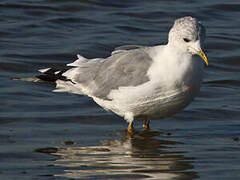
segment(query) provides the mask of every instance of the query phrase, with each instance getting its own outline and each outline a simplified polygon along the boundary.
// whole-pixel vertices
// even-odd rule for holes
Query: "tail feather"
[[[64,75],[63,77],[63,73],[64,73],[68,70],[70,69],[68,68],[61,69],[59,68],[46,68],[48,69],[44,69],[38,70],[43,74],[41,74],[37,76],[36,77],[41,80],[43,81],[52,82],[56,82],[58,80],[67,81],[71,81],[73,83],[70,79],[67,79]]]

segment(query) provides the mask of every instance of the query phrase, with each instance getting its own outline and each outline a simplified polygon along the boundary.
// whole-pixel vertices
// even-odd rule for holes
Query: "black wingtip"
[[[64,73],[68,70],[70,69],[68,68],[63,68],[65,69],[61,68],[62,69],[58,68],[49,68],[49,69],[45,71],[41,74],[36,76],[36,78],[37,78],[43,81],[54,83],[58,80],[67,81],[71,81],[73,84],[72,80],[68,79],[64,76],[63,77],[63,73]]]

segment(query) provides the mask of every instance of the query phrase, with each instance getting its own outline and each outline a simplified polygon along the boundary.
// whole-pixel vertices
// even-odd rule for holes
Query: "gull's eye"
[[[183,38],[184,41],[188,43],[189,42],[191,41],[187,38]]]

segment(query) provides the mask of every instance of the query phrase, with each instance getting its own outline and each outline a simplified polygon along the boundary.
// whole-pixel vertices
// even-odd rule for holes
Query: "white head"
[[[204,52],[203,53],[202,48],[205,38],[205,29],[201,23],[195,18],[193,18],[189,16],[178,19],[175,22],[169,33],[168,42],[168,44],[185,52],[187,52],[193,55],[198,54],[205,62],[208,66],[208,61],[206,56]]]

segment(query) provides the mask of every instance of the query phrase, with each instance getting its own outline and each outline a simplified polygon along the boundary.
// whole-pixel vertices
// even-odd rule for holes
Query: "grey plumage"
[[[147,75],[147,72],[152,62],[152,59],[147,52],[148,48],[146,47],[142,48],[138,47],[132,50],[118,49],[118,53],[113,53],[113,55],[105,59],[84,60],[78,64],[78,67],[74,68],[73,71],[78,72],[70,79],[74,82],[88,88],[91,96],[94,96],[103,99],[108,99],[108,95],[111,90],[117,89],[122,86],[136,86],[144,83],[150,80]]]

